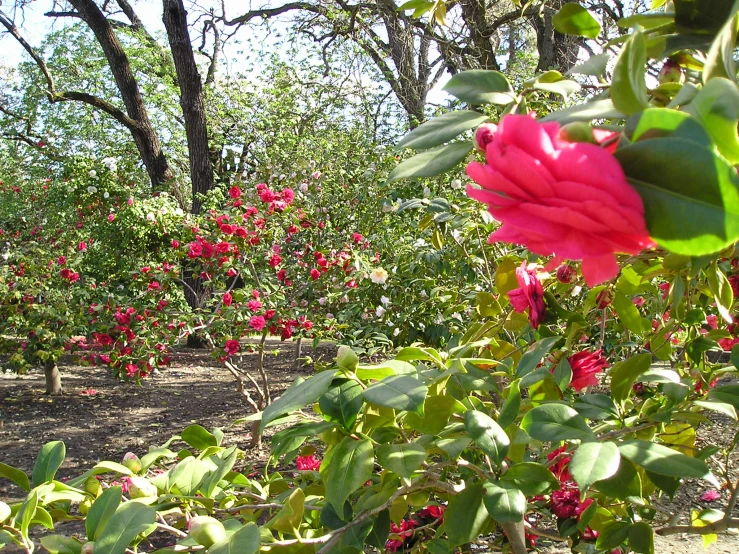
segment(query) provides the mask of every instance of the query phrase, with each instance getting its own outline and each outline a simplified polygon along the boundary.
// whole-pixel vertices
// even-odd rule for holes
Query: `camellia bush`
[[[474,71],[455,74],[445,89],[471,107],[494,103],[506,114],[493,123],[481,111],[461,110],[440,116],[413,130],[400,145],[419,152],[398,164],[388,180],[434,177],[467,159],[468,195],[485,205],[498,224],[489,236],[493,275],[445,349],[411,344],[380,363],[363,365],[350,347],[340,347],[335,364],[305,379],[299,378],[282,396],[242,420],[272,434],[270,464],[257,470],[243,463],[244,452],[222,443],[223,432],[192,425],[165,445],[102,463],[65,483],[54,479],[66,453],[61,442],[45,444],[30,475],[0,463],[0,475],[24,490],[21,502],[0,505],[0,543],[15,543],[31,553],[36,547],[28,530],[71,518],[85,519],[84,538],[47,534],[39,541],[51,553],[122,554],[131,548],[162,553],[363,552],[371,548],[392,552],[468,552],[474,544],[524,554],[542,538],[564,542],[576,553],[654,553],[654,536],[693,532],[710,544],[722,532],[739,527],[734,512],[739,492],[734,463],[739,431],[728,437],[697,435],[719,416],[737,421],[739,386],[732,383],[739,366],[734,306],[739,286],[735,247],[739,235],[739,92],[733,58],[739,19],[739,8],[725,2],[655,2],[655,12],[621,20],[625,35],[602,49],[619,48],[617,57],[599,53],[570,72],[597,78],[596,96],[538,119],[527,107],[540,94],[574,95],[582,84],[551,71],[535,77],[517,92],[499,71]],[[218,264],[255,283],[267,275],[283,284],[248,286],[238,299],[231,284],[215,284],[211,302],[242,308],[212,327],[212,339],[226,362],[242,347],[237,338],[249,327],[267,327],[267,298],[279,298],[286,279],[317,285],[296,296],[298,302],[337,293],[342,279],[320,285],[329,266],[345,273],[343,247],[331,252],[296,240],[296,277],[280,272],[272,239],[259,242],[261,263],[232,254],[247,247],[233,238],[245,219],[221,212],[210,215],[176,246],[198,263],[204,282],[214,281]],[[678,512],[657,502],[660,496],[673,497],[686,479],[699,480],[716,508]],[[584,7],[567,3],[553,20],[559,31],[597,38],[600,26]],[[263,204],[289,203],[285,191],[264,186],[256,191]],[[275,330],[300,327],[300,316],[276,314]],[[387,284],[387,269],[376,267],[367,275],[376,284]],[[149,291],[156,280],[144,271],[139,285]],[[647,66],[662,64],[658,78],[647,80]],[[230,193],[232,210],[244,192]],[[253,236],[250,219],[240,240]],[[356,276],[344,273],[344,286]]]

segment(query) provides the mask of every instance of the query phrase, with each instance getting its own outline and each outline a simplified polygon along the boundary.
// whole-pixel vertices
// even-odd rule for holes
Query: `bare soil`
[[[224,446],[236,445],[248,452],[245,464],[260,464],[269,454],[269,440],[259,449],[248,449],[250,438],[248,424],[233,425],[233,421],[248,414],[248,408],[242,403],[231,375],[202,351],[182,349],[175,354],[172,366],[146,379],[141,386],[112,379],[104,368],[69,366],[62,366],[65,395],[56,397],[45,396],[43,371],[34,371],[20,377],[0,373],[0,461],[28,472],[32,469],[38,449],[48,441],[63,440],[67,448],[67,457],[56,478],[66,479],[81,474],[101,460],[120,461],[127,451],[144,455],[150,446],[160,445],[192,423],[197,423],[209,429],[217,427],[225,431]],[[312,373],[311,367],[293,368],[293,343],[269,342],[265,363],[274,397],[279,396],[295,377]],[[705,551],[700,537],[673,536],[656,538],[656,554],[681,554],[739,554],[739,534],[724,534]],[[691,482],[681,488],[673,502],[664,501],[661,507],[681,516],[681,523],[687,523],[690,511],[725,505],[727,491],[721,491],[722,500],[711,503],[701,501],[700,496],[709,486],[706,482]],[[736,423],[728,419],[716,418],[714,426],[703,431],[703,436],[710,436],[712,442],[728,443],[736,431]],[[0,501],[18,500],[21,491],[7,480],[0,480]],[[323,345],[315,351],[304,347],[304,353],[317,359],[331,359],[336,351],[332,345]],[[568,547],[541,539],[538,544],[541,553],[554,554],[569,552]],[[74,525],[62,524],[58,531],[68,535],[75,532]],[[2,550],[9,554],[20,551],[11,546]]]

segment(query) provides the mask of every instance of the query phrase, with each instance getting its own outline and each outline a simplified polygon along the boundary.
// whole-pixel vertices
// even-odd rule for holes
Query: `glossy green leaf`
[[[208,550],[208,554],[255,554],[260,551],[261,540],[259,527],[253,523],[247,523],[247,524],[223,541],[215,544]]]
[[[428,387],[418,380],[412,377],[404,375],[399,375],[386,378],[368,387],[363,393],[364,398],[369,402],[374,404],[399,410],[410,411],[422,414],[423,408],[424,400],[428,392]]]
[[[733,322],[732,315],[732,309],[734,300],[732,287],[727,278],[715,261],[707,267],[704,271],[707,278],[707,283],[716,303],[718,311],[725,321],[730,323]]]
[[[618,408],[610,396],[603,394],[586,394],[578,397],[573,406],[576,411],[583,417],[593,420],[613,419],[618,417]]]
[[[596,482],[594,488],[606,495],[618,499],[624,499],[628,497],[641,497],[642,493],[642,485],[641,478],[636,468],[632,462],[625,458],[621,458],[617,471],[612,477]]]
[[[568,467],[571,474],[578,485],[581,492],[585,492],[596,482],[614,476],[618,470],[620,459],[618,447],[613,442],[590,442],[581,444],[574,453]]]
[[[676,27],[679,32],[687,34],[707,34],[711,35],[719,31],[735,10],[735,4],[733,0],[674,0],[674,14]]]
[[[443,90],[456,97],[463,102],[474,105],[485,104],[500,104],[505,105],[514,101],[516,97],[512,87],[505,75],[499,71],[483,70],[470,70],[457,73],[450,78]]]
[[[30,491],[30,483],[28,477],[25,472],[8,465],[4,463],[0,463],[0,478],[4,478],[8,479],[26,491]]]
[[[235,464],[239,453],[237,447],[232,447],[213,457],[209,459],[215,463],[217,467],[211,471],[211,473],[204,478],[202,484],[199,488],[204,497],[209,498],[213,497],[218,488],[220,481],[224,479],[232,469]]]
[[[590,56],[588,59],[570,69],[566,74],[585,75],[590,75],[598,77],[605,75],[607,65],[611,57],[607,52],[603,54],[598,54]]]
[[[507,471],[501,475],[501,481],[513,484],[527,496],[543,495],[560,488],[559,482],[555,475],[547,468],[543,464],[532,462],[524,462],[511,465]]]
[[[201,426],[196,424],[194,424],[187,427],[181,434],[181,439],[194,448],[200,450],[204,450],[211,446],[218,446],[217,438],[211,433]]]
[[[106,489],[93,503],[88,512],[85,522],[86,534],[89,541],[96,541],[101,535],[110,519],[119,507],[122,496],[122,488],[117,486]]]
[[[552,18],[552,23],[555,29],[560,33],[581,36],[588,38],[597,38],[601,30],[601,26],[595,18],[586,8],[574,3],[566,3]]]
[[[595,546],[598,551],[608,551],[624,543],[628,537],[630,528],[633,524],[627,521],[611,521],[604,526],[596,540]]]
[[[587,441],[593,439],[594,435],[583,418],[573,409],[563,404],[550,403],[535,407],[525,415],[520,426],[534,439],[554,442],[568,440],[580,440]]]
[[[632,386],[637,380],[639,376],[649,370],[652,362],[652,358],[650,354],[639,354],[615,364],[610,371],[611,383],[611,397],[618,403],[622,404],[628,397],[632,390]]]
[[[735,15],[734,17],[726,21],[720,31],[715,37],[708,52],[704,66],[702,75],[704,84],[715,78],[724,78],[736,82],[736,68],[734,60],[734,53],[736,42],[737,31],[739,28],[739,15]]]
[[[540,120],[543,122],[552,121],[556,121],[563,125],[573,122],[580,121],[591,121],[597,119],[623,119],[626,117],[624,113],[618,110],[614,105],[613,101],[610,99],[605,99],[592,101],[553,112],[547,115]]]
[[[739,138],[736,131],[739,120],[739,93],[736,83],[724,78],[713,78],[707,82],[684,109],[702,124],[723,157],[733,164],[739,163]]]
[[[489,456],[493,463],[500,465],[507,455],[510,444],[510,440],[503,429],[496,421],[484,413],[476,410],[468,410],[465,414],[465,428],[469,435],[485,454]]]
[[[739,411],[739,385],[721,385],[723,386],[718,386],[710,390],[708,394],[708,399],[714,401],[726,403],[732,405],[735,409]]]
[[[541,362],[544,357],[561,338],[557,336],[552,337],[547,337],[540,340],[531,345],[525,353],[521,357],[516,369],[516,377],[520,378],[526,375],[535,369]]]
[[[301,522],[303,518],[305,499],[305,494],[300,487],[296,487],[288,497],[284,500],[283,505],[271,519],[267,522],[265,526],[285,534],[295,534],[300,527]]]
[[[645,76],[645,67],[647,59],[646,46],[644,38],[640,32],[635,32],[625,43],[617,59],[614,67],[610,93],[614,107],[625,114],[632,115],[648,107],[648,100]]]
[[[49,535],[41,537],[40,541],[43,548],[51,554],[80,554],[82,545],[79,541],[72,538],[59,535]]]
[[[424,123],[406,135],[398,144],[397,148],[411,148],[417,150],[422,150],[441,145],[455,138],[459,135],[468,130],[476,127],[488,120],[487,116],[478,112],[467,110],[456,110],[436,117]]]
[[[415,471],[419,469],[428,456],[425,448],[419,444],[415,443],[401,443],[399,444],[386,444],[380,445],[377,449],[377,458],[380,465],[401,477],[410,478]]]
[[[633,333],[638,334],[651,330],[651,325],[649,321],[641,317],[638,309],[629,298],[617,291],[612,304],[623,326]]]
[[[346,437],[334,448],[326,479],[326,498],[336,509],[340,510],[348,496],[359,488],[371,477],[374,465],[374,451],[370,439],[355,440],[350,437]]]
[[[329,389],[319,400],[319,405],[323,414],[338,422],[348,429],[352,427],[363,404],[362,388],[357,381],[348,380],[340,385]]]
[[[57,471],[65,459],[66,449],[64,443],[60,441],[52,441],[44,445],[38,455],[32,473],[32,479],[34,486],[51,481],[55,476]]]
[[[516,487],[513,483],[502,481],[496,482],[488,482],[483,485],[484,491],[483,502],[491,518],[500,523],[514,522],[518,522],[522,521],[526,510],[526,499],[522,491]]]
[[[686,455],[682,453],[657,443],[639,440],[632,440],[621,443],[618,448],[623,457],[651,472],[661,475],[673,477],[691,477],[702,478],[712,482],[717,482],[707,465],[701,460]]]
[[[272,402],[263,412],[260,427],[260,434],[268,424],[278,417],[285,414],[302,408],[318,400],[328,389],[337,372],[336,370],[322,372],[307,379],[300,382],[296,381],[285,392],[282,396]]]
[[[507,388],[508,396],[501,410],[497,420],[498,425],[505,429],[510,425],[515,422],[518,416],[521,404],[521,397],[519,385],[521,380],[516,379],[511,382]]]
[[[674,18],[674,14],[664,13],[644,13],[623,18],[617,21],[617,25],[622,28],[629,28],[639,26],[645,29],[648,29],[668,23],[672,22]]]
[[[629,545],[635,554],[654,554],[654,531],[650,525],[645,522],[637,522],[632,525],[629,530]]]
[[[147,530],[156,521],[156,511],[152,508],[137,502],[127,502],[119,507],[117,511],[112,515],[99,538],[95,543],[95,554],[123,554],[134,539],[141,533]]]
[[[410,158],[406,159],[393,169],[387,179],[388,183],[401,179],[408,178],[435,177],[451,169],[464,160],[472,150],[472,141],[458,141],[423,151]]]
[[[478,537],[489,519],[489,515],[483,501],[483,486],[479,483],[468,483],[464,490],[449,499],[448,507],[445,513],[445,520],[444,524],[450,544],[453,547],[469,543]]]

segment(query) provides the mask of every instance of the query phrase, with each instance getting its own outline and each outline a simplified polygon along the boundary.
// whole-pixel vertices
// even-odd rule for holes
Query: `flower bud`
[[[91,541],[82,545],[80,552],[80,554],[93,554],[94,551],[94,547],[95,543]]]
[[[138,456],[131,452],[129,452],[124,455],[123,459],[122,464],[133,472],[137,474],[142,470],[142,463]]]
[[[92,476],[86,479],[84,487],[86,492],[91,495],[95,497],[99,496],[102,491],[102,488],[99,481],[95,476]]]
[[[610,305],[613,301],[614,297],[614,293],[609,289],[605,289],[600,291],[596,298],[596,307],[599,309],[604,309]]]
[[[571,265],[567,264],[562,264],[557,270],[556,276],[559,282],[565,284],[569,284],[575,281],[577,275],[575,269]]]
[[[681,66],[676,62],[668,58],[663,65],[657,77],[660,84],[673,83],[681,83],[683,80],[683,72]]]
[[[130,486],[129,491],[131,499],[132,498],[156,497],[158,493],[157,487],[150,482],[146,478],[140,477],[130,477]]]
[[[592,127],[588,123],[582,122],[572,122],[562,127],[559,131],[558,138],[564,141],[574,143],[578,142],[585,143],[598,144],[594,136]]]
[[[340,346],[337,353],[336,361],[337,365],[344,369],[351,371],[355,371],[358,367],[359,361],[357,354],[348,346]]]
[[[487,145],[493,141],[493,137],[497,129],[497,125],[493,124],[482,124],[476,129],[473,141],[475,149],[481,152],[486,152]]]
[[[207,549],[214,544],[223,540],[227,537],[226,531],[222,523],[214,518],[209,516],[196,516],[189,521],[188,526],[191,537],[199,544],[203,546]]]

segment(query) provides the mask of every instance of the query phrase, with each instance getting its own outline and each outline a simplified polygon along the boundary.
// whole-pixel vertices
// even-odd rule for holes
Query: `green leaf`
[[[208,549],[208,554],[255,554],[259,551],[261,544],[261,540],[259,528],[255,523],[247,523],[247,524],[223,541],[215,544]]]
[[[516,100],[516,96],[510,83],[502,72],[488,70],[470,70],[454,74],[443,88],[443,90],[456,97],[463,102],[474,105],[487,104],[497,104],[506,105]]]
[[[119,506],[122,498],[122,488],[117,486],[106,489],[94,502],[90,508],[85,521],[86,534],[89,541],[95,541],[100,537],[108,522]]]
[[[527,496],[543,495],[560,488],[559,481],[550,470],[539,463],[531,462],[522,462],[511,466],[501,477],[501,481],[513,484]]]
[[[322,413],[327,416],[343,425],[346,429],[350,429],[355,421],[364,401],[362,394],[362,388],[357,381],[347,380],[338,386],[330,388],[319,400],[319,405]]]
[[[203,460],[192,457],[187,457],[173,468],[168,475],[169,490],[175,490],[181,494],[187,496],[194,495],[198,490],[204,478],[211,470],[211,465]]]
[[[499,481],[497,482],[488,482],[483,485],[484,491],[483,502],[490,516],[499,523],[516,522],[522,522],[526,509],[526,499],[522,491],[510,482]]]
[[[616,363],[610,371],[611,383],[611,397],[618,403],[622,404],[628,397],[632,390],[633,385],[639,376],[649,370],[652,360],[651,354],[640,354]]]
[[[0,477],[8,479],[26,491],[30,491],[30,485],[28,477],[25,472],[3,463],[0,463]]]
[[[734,0],[704,0],[700,1],[690,0],[674,0],[675,26],[680,33],[691,34],[715,34],[731,16],[736,9]]]
[[[739,385],[723,385],[711,389],[708,394],[708,400],[721,402],[729,404],[739,411]]]
[[[739,14],[727,20],[712,42],[707,55],[703,70],[702,77],[705,84],[716,78],[725,78],[730,80],[736,82],[736,69],[734,59],[734,53],[736,42],[737,29],[739,29]]]
[[[390,522],[389,510],[382,510],[374,519],[372,528],[367,538],[366,543],[371,546],[373,546],[381,552],[384,548],[389,535],[390,526],[391,520]]]
[[[644,14],[638,14],[620,19],[617,21],[617,25],[622,28],[629,28],[639,26],[648,29],[672,22],[674,18],[674,15],[669,13],[646,13]]]
[[[301,382],[295,382],[287,389],[283,395],[269,405],[263,412],[259,432],[262,433],[265,427],[276,418],[285,414],[302,408],[309,404],[313,403],[321,397],[328,389],[337,372],[336,370],[332,370],[319,373]]]
[[[567,3],[552,17],[552,24],[559,33],[581,36],[589,38],[597,38],[601,31],[601,27],[597,20],[593,17],[587,9],[575,3]]]
[[[10,507],[7,503],[0,501],[0,524],[7,520],[10,516],[12,512],[11,508]]]
[[[374,451],[370,439],[355,440],[350,437],[345,437],[336,447],[332,455],[326,479],[326,497],[336,510],[341,510],[345,501],[351,493],[358,489],[371,477],[374,465]]]
[[[644,522],[638,522],[633,524],[629,530],[629,545],[633,551],[638,554],[654,554],[654,532],[651,526]]]
[[[563,404],[550,403],[535,407],[525,415],[520,425],[533,439],[554,442],[568,440],[579,440],[588,441],[594,438],[593,432],[582,417],[573,409]]]
[[[79,541],[72,538],[66,537],[59,535],[50,535],[41,537],[40,541],[44,549],[51,554],[80,554],[82,545]]]
[[[377,458],[380,465],[401,477],[410,478],[415,471],[419,469],[428,456],[425,448],[419,444],[415,443],[401,443],[399,444],[383,444],[377,448]]]
[[[395,9],[399,12],[403,11],[424,9],[426,11],[430,10],[435,4],[434,2],[426,0],[409,0]]]
[[[695,256],[714,253],[739,239],[739,179],[733,167],[725,160],[715,155],[710,145],[701,146],[694,142],[680,138],[669,137],[640,141],[620,149],[614,154],[625,172],[628,180],[641,196],[645,207],[645,217],[650,234],[661,245],[674,253]]]
[[[434,177],[448,171],[463,161],[472,150],[472,141],[458,141],[423,151],[410,158],[405,160],[395,167],[388,177],[387,183],[406,178]]]
[[[57,471],[65,459],[66,449],[64,443],[60,441],[52,441],[44,445],[38,455],[32,473],[32,479],[34,486],[51,481],[52,481]]]
[[[615,108],[613,101],[609,99],[591,101],[583,104],[579,104],[565,109],[556,111],[549,114],[541,119],[542,122],[552,121],[556,121],[563,125],[573,122],[580,121],[591,121],[595,119],[625,119],[625,114]]]
[[[194,424],[187,427],[181,434],[181,439],[194,448],[200,450],[205,450],[209,447],[214,446],[218,446],[218,442],[215,436],[199,425]]]
[[[38,504],[38,489],[33,489],[20,506],[14,517],[17,528],[23,537],[27,540],[29,539],[28,532],[29,527],[35,515]]]
[[[710,136],[721,155],[732,164],[739,164],[739,138],[736,131],[739,120],[739,93],[736,83],[724,78],[713,78],[707,82],[693,99],[684,109],[701,123]]]
[[[617,472],[619,466],[620,458],[618,447],[613,442],[590,442],[581,444],[575,452],[568,466],[570,472],[582,493],[588,490],[593,483],[614,476]]]
[[[612,398],[604,394],[586,394],[578,397],[573,406],[576,411],[583,417],[593,420],[613,419],[618,417],[618,409]]]
[[[651,330],[651,326],[648,321],[642,318],[637,308],[629,298],[617,291],[612,304],[619,318],[620,322],[631,332],[639,335],[645,332]]]
[[[290,495],[284,500],[282,508],[266,523],[266,527],[280,532],[284,534],[296,534],[303,517],[305,500],[305,494],[300,487],[296,487]]]
[[[549,351],[562,337],[557,336],[542,339],[532,344],[526,352],[522,355],[520,360],[516,369],[516,377],[520,378],[526,375],[535,369],[541,362],[544,357]]]
[[[457,110],[440,115],[424,123],[409,133],[398,143],[397,148],[411,148],[417,150],[423,150],[443,144],[455,138],[459,135],[468,130],[476,127],[489,119],[486,115],[471,110]]]
[[[500,466],[507,454],[511,442],[505,432],[496,421],[482,412],[475,410],[468,410],[465,414],[465,427],[469,435],[485,454],[487,454],[496,465]]]
[[[648,100],[645,76],[645,68],[647,57],[645,40],[641,32],[634,32],[624,45],[615,63],[610,93],[614,107],[625,114],[631,115],[648,107]]]
[[[596,540],[595,548],[599,551],[610,550],[623,544],[629,536],[629,531],[632,523],[625,521],[611,521],[604,526]]]
[[[697,400],[692,403],[699,407],[722,414],[736,421],[739,420],[736,409],[732,404],[713,400],[701,401],[703,400]]]
[[[702,478],[712,482],[717,482],[707,465],[702,461],[657,443],[639,440],[632,440],[621,443],[618,448],[623,457],[653,473],[673,477],[691,477]]]
[[[156,521],[156,511],[152,508],[137,502],[129,502],[120,506],[116,513],[112,515],[99,539],[95,543],[95,554],[123,554],[134,539],[141,533],[147,530]]]
[[[221,480],[224,479],[234,466],[238,455],[238,448],[232,447],[223,452],[220,457],[214,456],[210,458],[217,466],[204,480],[200,489],[204,497],[208,498],[212,498]]]
[[[558,94],[562,96],[566,99],[573,94],[579,91],[581,88],[580,84],[575,81],[564,79],[561,73],[555,70],[550,70],[535,77],[525,82],[523,86],[550,93]]]
[[[428,392],[428,387],[418,380],[412,377],[404,375],[399,375],[386,378],[368,387],[363,393],[365,399],[374,404],[399,410],[410,411],[423,414],[423,408],[424,400]]]
[[[707,283],[716,303],[718,311],[725,321],[731,323],[733,321],[731,312],[734,300],[732,287],[725,275],[721,270],[716,261],[707,267],[704,271],[707,278]]]
[[[519,413],[521,402],[521,397],[519,385],[521,380],[516,379],[511,382],[507,388],[508,396],[501,410],[497,421],[500,426],[505,429],[515,421]]]
[[[609,478],[599,481],[594,485],[595,489],[608,496],[618,499],[624,499],[628,497],[641,497],[642,493],[642,485],[640,476],[636,468],[632,462],[625,458],[621,458],[616,474]]]
[[[607,65],[610,60],[610,54],[607,53],[603,54],[591,55],[586,61],[571,68],[566,74],[570,75],[571,74],[590,75],[598,77],[605,75]]]
[[[483,487],[481,483],[468,483],[465,489],[450,499],[445,514],[444,526],[451,546],[454,547],[468,543],[478,538],[489,519],[488,512],[483,501]]]

